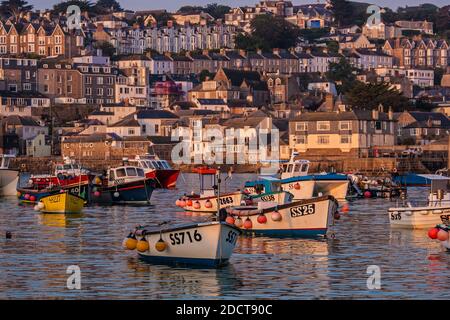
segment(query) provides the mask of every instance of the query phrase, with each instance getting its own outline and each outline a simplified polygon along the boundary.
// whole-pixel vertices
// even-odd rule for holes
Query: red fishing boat
[[[178,178],[180,171],[177,169],[173,169],[168,162],[169,161],[159,159],[156,155],[147,154],[143,156],[136,156],[134,160],[130,160],[131,164],[144,169],[147,178],[155,178],[158,188],[163,188],[168,189],[176,187],[176,182]]]

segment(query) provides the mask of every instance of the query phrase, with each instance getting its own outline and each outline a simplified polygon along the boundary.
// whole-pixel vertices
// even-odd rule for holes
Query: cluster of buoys
[[[429,238],[434,239],[432,240],[436,239],[440,241],[446,241],[449,239],[449,235],[448,228],[439,225],[435,227],[430,229],[428,232],[428,234]]]
[[[200,201],[198,200],[196,200],[181,198],[177,200],[176,199],[175,205],[182,208],[187,207],[191,207],[194,209],[201,209],[202,205]],[[207,199],[204,204],[203,206],[208,209],[211,209],[213,206],[213,204],[211,200]]]
[[[150,250],[150,245],[145,236],[143,236],[138,240],[135,234],[134,233],[130,233],[124,240],[122,245],[125,249],[132,250],[136,250],[142,253]],[[164,242],[162,238],[160,238],[155,244],[155,249],[160,252],[166,250],[167,246],[165,242]]]
[[[237,218],[233,217],[233,215],[229,214],[228,214],[225,220],[226,223],[234,225],[239,228],[250,229],[252,229],[253,225],[253,224],[252,220],[248,217],[247,217],[244,222],[241,217],[237,215]],[[257,218],[256,221],[260,224],[266,224],[268,220],[266,215],[262,213],[260,213]],[[277,211],[276,211],[272,213],[272,217],[271,217],[273,221],[280,221],[281,219],[281,214]]]

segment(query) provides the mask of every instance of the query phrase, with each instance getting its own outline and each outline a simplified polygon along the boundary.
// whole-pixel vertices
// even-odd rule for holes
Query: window
[[[296,131],[307,131],[308,127],[306,122],[297,122],[295,127]]]
[[[157,124],[155,124],[155,134],[158,134],[159,132],[159,125]]]
[[[340,138],[340,143],[343,144],[347,144],[351,143],[351,135],[341,135]]]
[[[116,172],[116,176],[120,178],[121,177],[125,177],[126,175],[125,169],[123,168],[119,168],[121,169],[117,169]]]
[[[135,134],[135,130],[133,129],[128,129],[128,135],[134,135]]]
[[[352,123],[349,121],[340,121],[339,124],[339,130],[351,130],[352,126]]]
[[[28,91],[31,90],[31,84],[29,83],[24,83],[23,88],[24,86],[24,90]]]
[[[329,142],[329,136],[318,136],[317,139],[317,143],[320,144],[329,144],[330,140]]]
[[[136,169],[132,167],[127,167],[126,170],[127,176],[137,176]]]
[[[326,131],[330,130],[330,122],[328,121],[318,121],[317,124],[317,130],[320,131]]]
[[[303,135],[299,135],[297,136],[296,137],[296,143],[299,144],[307,144],[307,136]]]
[[[375,121],[375,130],[382,130],[382,122],[380,121]]]
[[[410,131],[410,135],[413,136],[418,136],[419,134],[419,130],[416,128],[411,128]]]

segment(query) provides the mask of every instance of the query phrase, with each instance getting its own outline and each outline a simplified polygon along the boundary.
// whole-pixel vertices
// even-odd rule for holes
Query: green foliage
[[[354,86],[356,79],[355,73],[357,69],[351,66],[348,60],[342,57],[338,63],[329,63],[329,70],[326,74],[328,79],[341,84],[337,84],[336,87],[339,93],[346,93]]]
[[[334,6],[332,10],[334,14],[336,24],[339,26],[354,25],[352,24],[363,25],[367,21],[367,17],[370,16],[366,13],[366,9],[370,5],[366,3],[353,2],[345,0],[331,0],[331,4]]]
[[[206,80],[207,78],[211,79],[213,78],[215,74],[214,73],[210,73],[209,71],[205,69],[206,70],[202,70],[198,75],[199,81],[202,82]]]
[[[95,5],[94,10],[99,14],[107,14],[116,11],[122,11],[122,9],[119,2],[115,0],[98,0],[96,4]]]
[[[390,88],[390,85],[386,83],[379,83],[375,84],[369,83],[367,84],[359,81],[355,81],[352,87],[346,94],[346,97],[350,105],[356,108],[369,110],[377,108],[381,103],[385,108],[392,107],[394,111],[403,111],[409,107],[409,100],[401,94],[396,88]]]
[[[436,15],[435,27],[435,31],[439,34],[443,35],[444,36],[448,39],[450,39],[450,4],[439,9]]]
[[[170,13],[166,12],[160,12],[162,13],[157,13],[153,14],[153,15],[157,22],[158,26],[165,26],[169,20],[174,20],[173,16]]]
[[[435,68],[434,71],[434,85],[440,86],[442,78],[445,72],[446,71],[442,68]]]
[[[332,53],[338,53],[339,51],[339,43],[337,41],[331,40],[333,41],[329,41],[326,43],[328,51]]]
[[[53,14],[65,14],[69,6],[74,5],[78,6],[80,8],[81,12],[87,12],[91,14],[94,10],[93,11],[94,6],[93,5],[90,1],[84,0],[67,0],[69,1],[64,1],[54,5],[52,11]]]
[[[226,13],[230,12],[231,7],[224,5],[220,5],[216,3],[210,3],[212,4],[208,4],[204,7],[200,6],[191,6],[189,5],[180,7],[177,13],[198,13],[203,11],[204,12],[209,14],[215,19],[224,19]]]
[[[258,49],[268,51],[274,48],[287,49],[295,46],[298,40],[300,29],[294,25],[280,17],[276,17],[269,15],[259,15],[251,21],[251,27],[252,31],[250,35],[240,35],[236,37],[236,44],[237,48],[252,51]]]
[[[104,56],[107,56],[112,57],[116,52],[116,51],[114,47],[112,44],[106,41],[96,41],[93,45],[94,48],[97,49],[101,49]]]
[[[28,2],[24,0],[5,0],[0,3],[0,15],[1,15],[6,18],[11,16],[15,18],[15,20],[18,20],[20,13],[30,12],[33,8],[33,6],[28,4]]]
[[[330,30],[330,28],[316,28],[312,29],[300,29],[299,32],[299,36],[310,42],[312,42],[316,40],[329,34]]]

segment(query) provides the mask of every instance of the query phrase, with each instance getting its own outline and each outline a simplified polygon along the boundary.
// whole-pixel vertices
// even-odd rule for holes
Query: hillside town
[[[48,159],[68,157],[95,162],[106,162],[148,153],[155,153],[162,159],[171,160],[171,150],[177,142],[171,136],[183,128],[206,130],[213,127],[223,132],[228,129],[243,130],[264,128],[279,130],[279,156],[287,160],[294,150],[303,158],[334,165],[344,170],[370,159],[422,158],[419,169],[434,170],[446,162],[450,124],[450,33],[450,6],[429,8],[412,7],[382,13],[380,21],[370,20],[363,7],[362,19],[345,16],[341,7],[349,8],[356,3],[339,0],[297,5],[292,1],[263,0],[253,6],[231,7],[213,4],[202,7],[186,6],[175,12],[160,10],[133,11],[122,8],[115,0],[101,0],[94,4],[81,1],[62,2],[47,10],[35,10],[23,0],[8,0],[0,4],[0,85],[1,109],[0,154],[14,154],[21,159]],[[191,158],[210,149],[211,139],[192,140]],[[69,5],[79,5],[81,12],[78,28],[71,28],[67,9]],[[247,142],[233,150],[252,158]],[[434,19],[417,20],[417,12],[425,12]]]

